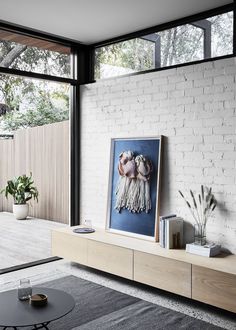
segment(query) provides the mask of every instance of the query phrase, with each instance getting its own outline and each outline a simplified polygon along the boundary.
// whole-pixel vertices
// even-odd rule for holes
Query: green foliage
[[[69,111],[47,108],[42,107],[35,110],[30,109],[23,113],[22,112],[14,111],[6,113],[2,118],[2,126],[3,130],[8,131],[14,131],[18,129],[26,128],[30,127],[41,126],[47,124],[64,121],[69,119]]]
[[[38,192],[37,188],[33,185],[34,183],[33,179],[32,178],[32,174],[31,172],[29,176],[24,175],[16,177],[11,180],[7,181],[7,185],[6,186],[0,193],[5,192],[5,197],[8,198],[8,195],[12,195],[14,200],[14,204],[26,204],[26,202],[32,199],[32,198],[38,202]]]
[[[232,11],[221,15],[216,16],[209,18],[209,20],[212,25],[212,56],[219,56],[229,54],[231,54],[233,50],[232,40],[233,30],[233,13]]]
[[[170,29],[159,33],[161,40],[162,45],[161,50],[161,64],[163,67],[201,59],[203,58],[203,30],[194,26],[190,24],[186,24],[181,26]]]
[[[154,68],[154,64],[153,60],[154,56],[154,43],[144,40],[140,38],[129,40],[111,45],[97,49],[96,54],[95,73],[95,77],[99,79],[100,78],[100,64],[107,64],[112,65],[118,67],[128,68],[137,71],[146,70]]]
[[[11,110],[19,110],[19,108],[22,97],[25,93],[25,88],[28,87],[25,83],[22,84],[23,81],[22,78],[18,77],[0,75],[0,92],[2,93],[4,102]],[[20,91],[19,87],[21,87]]]
[[[69,94],[68,92],[69,86],[63,84],[57,85],[51,83],[39,81],[33,82],[29,80],[7,76],[3,76],[4,81],[3,88],[6,96],[4,100],[8,100],[7,104],[10,104],[11,111],[0,117],[0,123],[2,130],[11,132],[21,128],[40,126],[69,119]]]
[[[58,76],[66,77],[70,77],[70,55],[66,54],[30,46],[22,45],[15,42],[0,40],[0,63],[5,61],[6,57],[8,58],[7,65],[4,64],[5,67],[41,73]],[[11,52],[18,47],[20,49],[18,53],[14,54]]]
[[[44,125],[69,119],[69,85],[45,81],[35,80],[0,74],[0,103],[5,104],[12,111],[0,117],[1,129],[8,131],[13,131],[17,129]],[[67,54],[63,54],[53,51],[21,45],[10,41],[0,41],[0,66],[8,67],[23,70],[67,77],[70,75],[70,58]]]
[[[127,73],[119,68],[127,68],[134,71],[139,71],[148,70],[154,68],[154,64],[155,46],[154,42],[146,40],[144,35],[144,38],[137,38],[99,48],[96,50],[95,75],[95,79],[105,78],[109,76],[114,76]],[[152,34],[152,38],[160,38],[160,53],[161,67],[169,66],[182,63],[203,59],[204,45],[204,30],[192,24],[186,24]],[[231,54],[233,49],[232,45],[233,33],[233,12],[231,12],[215,16],[207,19],[208,23],[211,24],[211,42],[212,56],[218,56]],[[107,67],[109,64],[111,67]]]
[[[17,68],[22,70],[31,71],[53,75],[66,77],[70,77],[70,56],[56,52],[54,52],[47,50],[34,47],[27,47],[25,51],[14,61],[12,67]]]

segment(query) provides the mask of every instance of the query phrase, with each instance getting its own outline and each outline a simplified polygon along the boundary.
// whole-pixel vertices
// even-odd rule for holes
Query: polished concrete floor
[[[0,212],[0,269],[2,269],[46,258],[51,257],[51,229],[67,226],[66,225],[51,221],[43,220],[44,219],[29,218],[26,220],[16,220],[12,214],[7,212]]]
[[[73,275],[102,285],[116,290],[168,308],[181,312],[223,328],[223,329],[234,330],[236,329],[236,324],[235,315],[223,311],[200,303],[194,302],[188,299],[146,286],[142,285],[114,276],[72,263],[62,260],[54,262],[2,275],[0,275],[0,291],[4,291],[13,288],[17,288],[20,278],[29,278],[34,286],[35,285],[58,278],[69,275]],[[176,325],[176,330],[178,330],[178,325]]]
[[[69,275],[73,275],[102,285],[113,289],[142,299],[189,315],[229,330],[236,330],[236,323],[235,318],[232,314],[223,311],[170,293],[123,279],[112,275],[101,272],[63,260],[53,262],[49,263],[4,274],[0,275],[0,291],[4,291],[17,287],[21,278],[29,278],[33,285],[39,284]],[[24,221],[17,221],[10,213],[0,213],[0,268],[10,267],[15,265],[33,261],[51,256],[51,229],[65,226],[65,225],[49,221],[37,219],[31,219]],[[178,330],[177,324],[175,329]]]

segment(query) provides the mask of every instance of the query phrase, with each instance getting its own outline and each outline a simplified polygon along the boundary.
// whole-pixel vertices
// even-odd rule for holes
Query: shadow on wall
[[[168,137],[164,136],[162,138],[163,147],[162,152],[162,163],[161,178],[160,185],[161,183],[160,194],[160,215],[165,214],[172,213],[170,201],[171,201],[170,179],[170,166],[168,154]],[[191,243],[194,241],[194,226],[190,223],[186,221],[184,221],[184,244]]]
[[[162,136],[162,150],[161,165],[160,186],[160,215],[167,213],[169,213],[170,207],[170,171],[169,167],[168,150],[168,139],[166,136]]]

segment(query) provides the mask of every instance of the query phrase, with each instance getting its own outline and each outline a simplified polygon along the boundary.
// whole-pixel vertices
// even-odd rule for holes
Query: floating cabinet
[[[132,280],[174,293],[206,303],[232,312],[236,312],[236,255],[222,255],[212,258],[203,257],[187,253],[183,250],[169,250],[161,248],[158,243],[152,242],[110,233],[101,229],[97,229],[93,234],[75,234],[72,228],[63,228],[52,231],[52,255],[62,257],[68,260]]]
[[[62,257],[68,260],[76,262],[85,265],[87,265],[87,239],[81,238],[81,236],[78,240],[77,236],[62,232],[54,230],[52,232],[52,255]]]
[[[90,240],[88,242],[88,266],[113,274],[129,279],[133,279],[133,271],[132,267],[133,261],[133,250],[112,245],[94,241]]]
[[[196,300],[204,302],[208,304],[225,309],[232,312],[236,312],[236,276],[228,273],[217,271],[202,267],[193,265],[192,272],[192,298]]]
[[[191,298],[191,265],[187,263],[157,256],[155,255],[134,251],[134,279],[135,281],[150,285],[154,287],[166,290],[187,297]]]

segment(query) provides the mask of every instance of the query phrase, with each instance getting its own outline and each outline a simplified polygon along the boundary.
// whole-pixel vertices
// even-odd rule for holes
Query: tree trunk
[[[3,67],[9,68],[12,63],[13,63],[16,58],[20,56],[20,54],[24,52],[26,50],[27,46],[25,45],[16,45],[6,56],[0,63],[0,66]]]
[[[171,49],[169,59],[169,65],[172,65],[173,64],[173,60],[176,55],[176,42],[177,32],[177,28],[174,28],[173,30],[173,34],[171,42]]]

